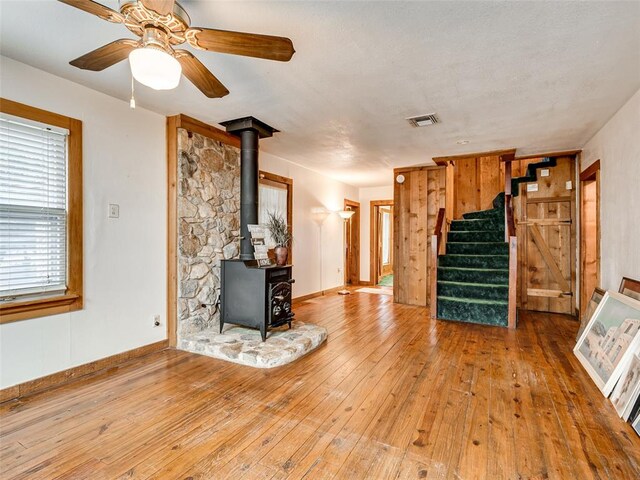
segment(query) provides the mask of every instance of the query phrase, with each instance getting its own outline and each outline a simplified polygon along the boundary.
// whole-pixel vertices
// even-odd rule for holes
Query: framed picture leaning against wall
[[[606,292],[602,300],[585,328],[574,349],[575,354],[603,394],[608,397],[611,393],[622,372],[633,354],[640,345],[640,302],[616,292]]]

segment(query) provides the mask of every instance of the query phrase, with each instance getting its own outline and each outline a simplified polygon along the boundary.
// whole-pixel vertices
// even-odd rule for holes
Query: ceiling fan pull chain
[[[135,109],[136,107],[135,96],[134,98],[135,90],[134,85],[135,81],[133,75],[131,77],[131,92],[130,107],[131,109]]]

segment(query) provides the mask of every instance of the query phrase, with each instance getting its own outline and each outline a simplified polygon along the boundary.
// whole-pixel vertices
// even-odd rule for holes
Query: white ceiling
[[[640,2],[445,2],[347,1],[337,2],[285,1],[182,1],[192,20],[192,25],[286,36],[293,40],[296,52],[289,64],[206,52],[194,52],[232,92],[224,99],[207,99],[184,78],[177,90],[161,93],[138,86],[137,104],[165,115],[184,113],[212,124],[251,114],[282,131],[260,145],[263,150],[360,187],[391,184],[391,167],[426,164],[435,156],[517,147],[520,154],[580,147],[640,88]],[[124,100],[130,96],[130,75],[127,61],[99,73],[77,70],[67,62],[117,38],[132,38],[124,26],[113,24],[55,1],[0,0],[0,38],[1,54]],[[404,118],[436,111],[442,124],[423,128],[411,128]],[[103,4],[117,9],[117,0],[103,0]],[[467,146],[455,143],[467,139]]]

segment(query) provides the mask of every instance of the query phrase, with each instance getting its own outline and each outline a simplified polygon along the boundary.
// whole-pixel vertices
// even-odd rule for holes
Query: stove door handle
[[[287,280],[288,283],[291,284],[295,283],[295,279],[291,279]]]

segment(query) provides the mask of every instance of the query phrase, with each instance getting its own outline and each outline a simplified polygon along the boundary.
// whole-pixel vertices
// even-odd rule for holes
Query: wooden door
[[[379,234],[378,243],[378,265],[379,276],[384,276],[393,273],[393,255],[392,242],[393,234],[392,207],[380,207],[378,214],[378,230]]]
[[[600,208],[599,195],[600,187],[599,183],[600,175],[600,162],[597,161],[580,174],[581,188],[580,204],[581,226],[581,269],[580,306],[581,316],[588,303],[595,288],[600,286]]]
[[[352,285],[358,285],[360,282],[360,218],[360,203],[345,199],[343,208],[355,211],[354,215],[352,215],[350,219],[346,221],[345,270],[345,284]]]
[[[558,159],[558,165],[549,169],[549,176],[539,178],[536,185],[537,191],[527,191],[526,185],[521,186],[518,226],[518,239],[520,263],[519,274],[521,309],[569,314],[575,314],[575,264],[576,260],[575,209],[575,190],[574,186],[575,162],[573,157]]]

